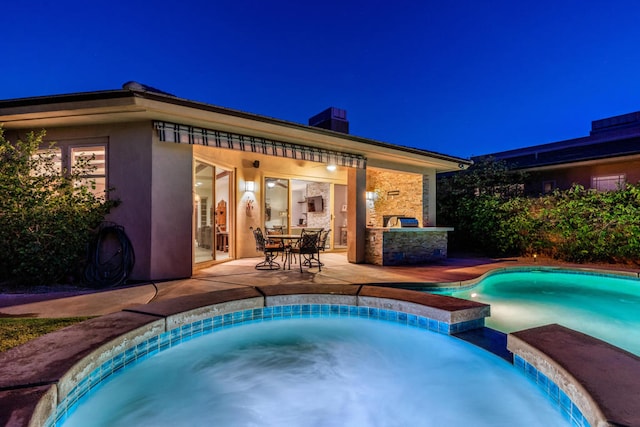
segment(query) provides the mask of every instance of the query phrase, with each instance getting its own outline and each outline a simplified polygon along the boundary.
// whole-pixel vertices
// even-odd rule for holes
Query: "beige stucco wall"
[[[47,128],[47,141],[69,141],[79,143],[96,138],[104,138],[107,142],[108,186],[114,189],[110,194],[111,198],[120,200],[121,204],[108,215],[106,220],[124,226],[136,254],[141,254],[136,260],[131,277],[135,279],[152,277],[151,257],[144,256],[151,251],[152,215],[152,195],[150,182],[152,162],[151,129],[151,122],[141,122],[112,125],[96,125],[92,126]]]
[[[193,210],[193,161],[192,146],[181,144],[174,144],[162,142],[154,142],[152,146],[151,201],[151,230],[150,267],[151,277],[158,279],[169,279],[179,277],[190,277],[192,273],[192,259],[193,243],[192,232]]]
[[[104,138],[107,142],[108,187],[114,188],[109,197],[120,200],[120,205],[107,216],[107,220],[123,226],[136,254],[136,261],[130,278],[134,280],[157,280],[188,277],[192,274],[191,236],[192,206],[192,146],[158,142],[150,121],[68,128],[47,128],[47,141],[71,141],[79,143],[97,138]]]

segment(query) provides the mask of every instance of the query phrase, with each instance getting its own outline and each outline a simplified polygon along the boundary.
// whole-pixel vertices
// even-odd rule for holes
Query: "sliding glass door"
[[[269,231],[281,230],[281,234],[289,234],[289,180],[285,179],[271,178],[269,177],[265,179],[265,217],[264,219],[265,229]]]
[[[194,194],[194,264],[201,264],[213,261],[225,260],[230,258],[230,240],[232,224],[231,199],[232,171],[196,160],[195,165]]]

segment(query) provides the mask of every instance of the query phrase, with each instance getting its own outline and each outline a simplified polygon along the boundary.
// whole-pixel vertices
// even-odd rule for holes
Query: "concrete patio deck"
[[[327,253],[322,255],[323,269],[319,272],[318,268],[304,269],[302,274],[296,267],[289,270],[257,271],[254,267],[261,259],[257,258],[242,259],[219,264],[199,271],[191,278],[153,283],[146,283],[98,291],[87,290],[54,292],[38,294],[0,294],[0,317],[30,317],[53,318],[102,315],[119,311],[137,305],[182,296],[234,288],[286,284],[303,286],[309,284],[361,284],[391,286],[416,286],[447,283],[457,283],[477,278],[495,268],[530,265],[530,262],[513,259],[500,260],[468,257],[450,258],[440,263],[419,266],[385,267],[366,264],[352,264],[348,262],[345,253]]]
[[[144,283],[103,290],[82,290],[27,294],[0,294],[0,317],[27,317],[54,318],[102,315],[120,311],[129,307],[186,295],[190,295],[225,289],[286,284],[290,285],[361,284],[408,288],[442,284],[456,284],[475,279],[492,270],[511,267],[534,266],[560,266],[578,268],[588,268],[593,266],[562,263],[553,260],[522,258],[497,259],[461,256],[449,258],[438,263],[412,266],[382,266],[348,263],[345,252],[322,253],[323,270],[305,268],[302,274],[297,267],[289,270],[258,271],[254,267],[262,258],[248,258],[221,263],[199,271],[191,278],[151,283]],[[624,270],[635,275],[640,275],[639,269],[624,269],[619,266],[597,266],[598,269]]]

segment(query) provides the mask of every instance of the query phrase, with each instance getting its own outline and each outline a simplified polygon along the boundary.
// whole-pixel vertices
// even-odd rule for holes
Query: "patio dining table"
[[[301,238],[301,234],[269,234],[265,237],[269,240],[282,242],[282,245],[286,248],[287,241],[294,245],[294,242],[298,242]],[[291,268],[291,260],[292,254],[290,250],[285,249],[284,254],[285,252],[285,257],[283,269],[286,269],[287,261],[289,265],[289,271]]]

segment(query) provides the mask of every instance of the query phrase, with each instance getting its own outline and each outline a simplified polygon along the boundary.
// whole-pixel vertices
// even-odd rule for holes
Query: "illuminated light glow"
[[[256,191],[255,190],[255,185],[254,181],[246,181],[245,186],[245,191],[250,192]]]
[[[327,170],[332,172],[336,170],[337,168],[338,167],[334,164],[330,164],[326,166]]]

